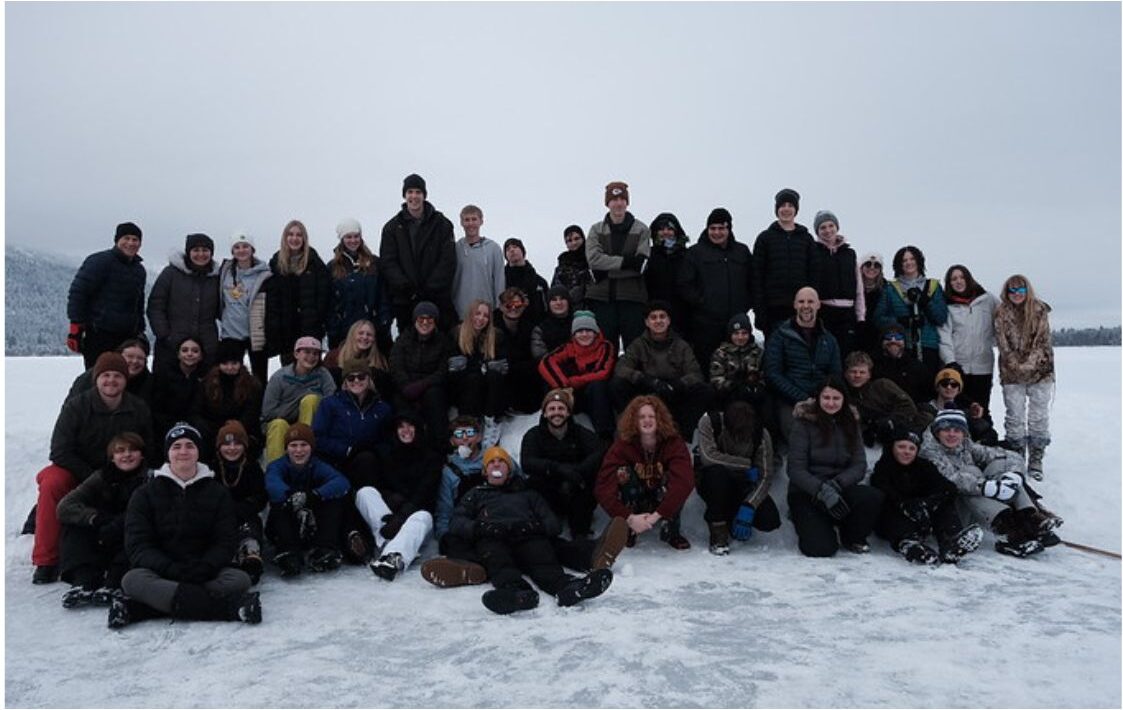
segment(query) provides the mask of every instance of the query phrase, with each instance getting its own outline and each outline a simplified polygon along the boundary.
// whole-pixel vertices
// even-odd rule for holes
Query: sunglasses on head
[[[1008,287],[1007,292],[1011,294],[1020,294],[1024,295],[1027,294],[1028,290],[1026,286],[1020,286],[1018,287]]]
[[[902,333],[889,333],[884,336],[883,339],[889,341],[904,341],[905,337]]]
[[[938,382],[939,387],[946,388],[960,388],[960,383],[952,379],[945,379]]]
[[[452,433],[454,438],[470,438],[476,436],[477,432],[477,428],[472,427],[455,428]]]
[[[364,381],[369,379],[369,375],[365,373],[351,373],[346,376],[345,380],[348,382]]]

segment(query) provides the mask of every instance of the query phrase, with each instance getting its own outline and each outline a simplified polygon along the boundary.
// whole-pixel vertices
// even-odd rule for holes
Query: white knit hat
[[[362,231],[361,225],[355,218],[345,218],[339,222],[336,228],[337,236],[341,239],[348,234],[357,233],[361,235]]]
[[[230,236],[229,243],[231,249],[239,243],[246,243],[256,250],[252,239],[245,230],[237,230]]]

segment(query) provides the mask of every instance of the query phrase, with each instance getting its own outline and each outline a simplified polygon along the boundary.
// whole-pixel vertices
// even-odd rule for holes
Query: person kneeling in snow
[[[312,571],[321,572],[337,569],[343,560],[339,546],[339,529],[350,484],[339,471],[313,455],[315,439],[312,429],[307,425],[298,422],[289,428],[284,437],[286,455],[270,463],[266,471],[266,488],[270,503],[266,532],[279,552],[272,561],[280,568],[282,578],[300,574],[303,564],[301,550],[309,546],[308,564]]]
[[[987,523],[1000,538],[994,548],[1001,553],[1019,557],[1026,557],[1058,543],[1059,539],[1052,531],[1064,522],[1061,518],[1040,508],[1034,501],[1038,497],[1024,481],[1024,464],[1015,453],[996,447],[990,447],[972,442],[969,437],[967,417],[962,410],[946,409],[939,413],[926,433],[921,448],[921,456],[931,461],[942,475],[956,485],[964,502],[974,515]]]
[[[956,508],[957,490],[954,484],[940,474],[931,462],[917,456],[921,438],[903,425],[890,434],[890,442],[886,445],[870,479],[870,484],[885,494],[881,516],[875,529],[879,536],[889,541],[894,549],[909,561],[923,564],[956,563],[964,555],[977,549],[983,537],[983,530],[975,524],[964,527]],[[938,541],[939,553],[923,543],[933,533]]]
[[[122,579],[123,594],[114,596],[109,609],[108,627],[119,628],[142,619],[168,615],[182,619],[239,621],[256,624],[262,620],[259,593],[248,591],[252,581],[246,572],[229,566],[237,548],[235,505],[229,493],[208,467],[198,462],[202,435],[190,425],[180,421],[166,435],[164,445],[167,464],[157,471],[153,479],[133,493],[126,512],[125,546],[132,568]]]
[[[512,476],[514,461],[502,447],[492,447],[484,453],[485,482],[466,493],[454,511],[450,531],[459,537],[474,541],[474,551],[495,588],[483,594],[482,602],[491,611],[502,615],[538,606],[539,595],[522,577],[525,572],[544,592],[556,596],[558,606],[571,606],[604,593],[612,581],[612,572],[607,569],[594,570],[584,577],[575,577],[566,573],[558,561],[551,538],[560,532],[560,523],[541,494],[526,487],[523,477]]]

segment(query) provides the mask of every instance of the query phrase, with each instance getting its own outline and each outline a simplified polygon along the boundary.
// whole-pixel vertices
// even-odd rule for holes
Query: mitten
[[[980,491],[983,496],[1003,502],[1008,501],[1016,495],[1017,491],[1017,487],[1011,486],[1009,482],[1001,478],[996,480],[988,480],[983,482],[980,486]]]
[[[462,355],[456,355],[448,359],[448,370],[451,372],[456,372],[465,370],[468,363],[467,357]]]
[[[298,526],[299,536],[302,541],[311,541],[315,536],[317,529],[317,525],[314,513],[308,508],[303,508],[296,513]]]
[[[755,508],[747,504],[742,504],[738,510],[731,527],[731,535],[735,540],[744,541],[748,540],[751,536],[753,528],[753,522],[755,518]]]
[[[836,520],[842,520],[850,511],[849,506],[842,497],[840,487],[834,480],[823,482],[815,496],[815,500],[822,508]]]
[[[306,507],[308,496],[304,491],[295,491],[289,495],[285,503],[285,507],[294,512],[298,512]]]
[[[66,340],[67,348],[73,352],[78,353],[81,351],[81,345],[84,334],[84,328],[82,324],[71,322]]]

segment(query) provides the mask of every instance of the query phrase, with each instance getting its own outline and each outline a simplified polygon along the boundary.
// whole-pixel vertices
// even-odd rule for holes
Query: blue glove
[[[755,510],[753,506],[746,504],[742,504],[739,509],[733,522],[731,529],[731,535],[735,540],[742,541],[746,541],[751,537],[755,515]],[[749,469],[754,471],[757,469]]]
[[[754,466],[749,468],[745,471],[747,481],[754,483],[758,482],[760,478],[760,472],[758,468]]]

